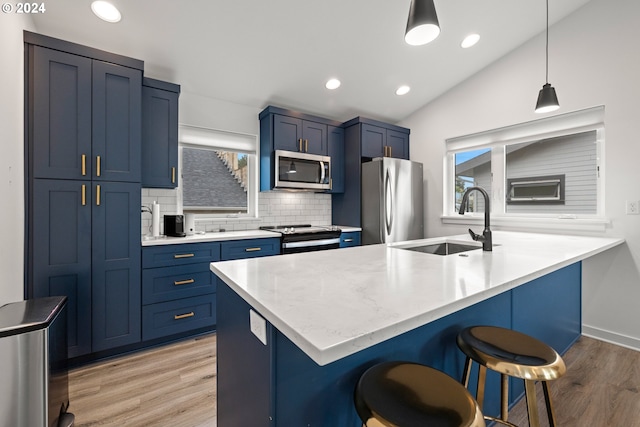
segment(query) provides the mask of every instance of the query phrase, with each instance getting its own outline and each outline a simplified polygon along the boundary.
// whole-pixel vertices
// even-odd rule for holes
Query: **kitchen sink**
[[[407,245],[395,246],[396,248],[438,255],[448,255],[465,252],[472,250],[482,249],[481,245],[445,241],[443,242],[428,244]]]

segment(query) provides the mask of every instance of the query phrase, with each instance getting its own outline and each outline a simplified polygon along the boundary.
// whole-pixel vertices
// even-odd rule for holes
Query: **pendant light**
[[[411,4],[407,24],[405,35],[405,40],[407,44],[416,46],[426,44],[437,38],[440,33],[440,28],[433,0],[411,0]]]
[[[546,0],[546,81],[539,93],[535,111],[537,113],[544,113],[554,111],[559,108],[559,104],[555,90],[548,82],[548,48],[549,44],[548,40],[549,24],[549,13],[548,0]]]

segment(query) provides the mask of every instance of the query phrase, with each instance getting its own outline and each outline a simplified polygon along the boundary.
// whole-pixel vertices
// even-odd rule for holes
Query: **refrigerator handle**
[[[392,191],[391,178],[388,169],[386,169],[385,172],[384,207],[384,221],[386,229],[386,235],[389,236],[393,225],[393,216],[394,208],[393,203],[394,203]],[[381,242],[386,242],[387,238],[383,238]]]

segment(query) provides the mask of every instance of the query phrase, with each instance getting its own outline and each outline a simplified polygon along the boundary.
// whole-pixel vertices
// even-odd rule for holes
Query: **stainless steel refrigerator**
[[[361,223],[362,227],[362,244],[390,243],[408,240],[420,239],[424,237],[423,214],[423,167],[421,163],[407,160],[384,157],[375,159],[362,165]]]

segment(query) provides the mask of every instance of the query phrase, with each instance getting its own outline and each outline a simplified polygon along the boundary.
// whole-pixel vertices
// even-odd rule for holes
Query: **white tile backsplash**
[[[252,219],[234,219],[222,218],[218,220],[204,219],[199,221],[196,215],[195,225],[196,231],[217,231],[222,228],[228,231],[257,229],[262,226],[297,224],[328,225],[332,223],[331,216],[331,195],[323,193],[299,192],[286,192],[271,191],[258,193],[258,218]],[[163,233],[163,215],[178,214],[177,207],[177,190],[142,188],[142,205],[150,208],[154,200],[160,205],[160,232]],[[147,212],[142,212],[141,217],[142,222],[141,231],[142,235],[151,234],[151,214]]]

